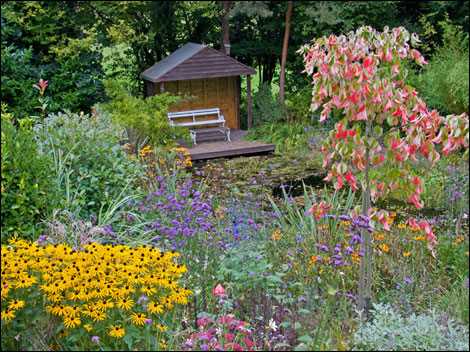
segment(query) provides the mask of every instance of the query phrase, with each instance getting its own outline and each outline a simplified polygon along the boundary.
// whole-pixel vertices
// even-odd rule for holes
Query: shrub
[[[393,310],[392,306],[381,304],[375,304],[373,311],[373,321],[364,324],[360,326],[354,337],[355,348],[361,350],[469,350],[468,335],[468,330],[464,327],[457,324],[453,321],[435,313],[418,315],[414,314],[408,317],[403,317]]]
[[[315,119],[310,109],[312,96],[311,87],[307,86],[294,93],[289,94],[286,103],[289,119],[292,121],[307,121]]]
[[[469,111],[468,99],[469,93],[469,63],[468,34],[464,32],[461,27],[454,25],[447,20],[439,22],[444,32],[443,37],[443,44],[431,58],[429,64],[422,72],[411,77],[410,81],[420,92],[423,96],[426,102],[432,107],[437,109],[443,113],[454,113],[458,114]]]
[[[17,118],[21,118],[25,114],[31,113],[35,111],[36,100],[34,98],[36,93],[32,88],[33,85],[40,77],[38,69],[32,65],[32,58],[33,54],[31,49],[17,49],[14,45],[4,46],[2,44],[1,53],[1,101],[7,103]]]
[[[105,109],[112,114],[113,121],[125,128],[128,129],[131,143],[138,146],[148,140],[150,144],[157,145],[170,145],[174,144],[178,138],[183,138],[189,141],[188,129],[169,126],[167,115],[169,106],[178,102],[179,98],[166,93],[148,97],[143,99],[132,96],[118,81],[113,81],[107,80],[105,84],[106,91],[111,101],[104,105]]]
[[[103,113],[93,116],[75,114],[69,112],[50,115],[41,123],[36,125],[35,129],[42,153],[53,158],[54,162],[52,169],[58,186],[63,190],[64,207],[82,217],[86,217],[99,212],[102,208],[106,208],[120,196],[124,188],[128,187],[136,189],[141,175],[143,175],[143,166],[136,160],[131,160],[119,144],[122,131],[112,124],[108,115]]]
[[[53,167],[52,159],[47,155],[40,155],[31,129],[24,125],[16,127],[12,123],[13,115],[6,112],[6,108],[2,105],[1,151],[1,193],[2,197],[1,220],[2,242],[8,238],[13,232],[25,237],[31,237],[40,229],[36,227],[37,223],[50,213],[58,203],[58,191],[53,176],[50,171]]]
[[[284,118],[286,114],[285,110],[279,101],[273,96],[270,85],[269,83],[262,83],[259,87],[257,92],[253,95],[253,122],[254,126],[259,126],[266,122],[272,122],[280,120]]]
[[[106,78],[115,80],[129,88],[131,93],[135,95],[139,94],[140,85],[139,74],[139,69],[134,55],[130,46],[122,43],[111,46],[102,48],[102,58],[101,65]]]

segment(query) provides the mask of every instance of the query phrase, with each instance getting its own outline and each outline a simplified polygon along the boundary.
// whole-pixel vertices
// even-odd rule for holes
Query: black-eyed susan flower
[[[116,302],[116,306],[121,309],[125,310],[129,310],[134,306],[134,302],[132,299],[128,298],[124,298]]]
[[[108,331],[108,335],[115,338],[122,338],[125,334],[125,330],[123,327],[119,326],[111,326]]]
[[[77,316],[65,316],[63,319],[63,321],[64,327],[69,328],[74,328],[80,325],[81,323],[81,321],[79,317]]]
[[[13,311],[16,310],[20,309],[24,307],[25,303],[23,300],[18,300],[17,299],[10,301],[10,303],[8,304],[8,308]]]
[[[144,313],[133,313],[131,316],[131,320],[133,324],[138,326],[142,326],[144,325],[147,318]]]
[[[8,309],[4,311],[1,311],[1,320],[8,322],[14,319],[15,317],[15,311]]]
[[[164,306],[155,302],[150,302],[147,306],[147,311],[151,314],[160,314],[164,312]]]

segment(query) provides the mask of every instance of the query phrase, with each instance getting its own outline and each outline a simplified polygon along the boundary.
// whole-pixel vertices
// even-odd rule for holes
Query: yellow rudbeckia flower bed
[[[143,246],[132,248],[125,245],[105,245],[97,243],[86,244],[82,250],[75,250],[64,244],[48,245],[44,246],[21,239],[11,239],[8,245],[1,246],[1,315],[2,325],[11,323],[22,309],[26,309],[31,302],[29,298],[40,296],[43,303],[43,311],[60,320],[66,330],[81,329],[89,335],[109,336],[119,338],[123,337],[128,325],[143,329],[153,321],[161,320],[162,315],[171,310],[176,305],[186,305],[192,292],[188,289],[179,286],[178,280],[188,269],[177,262],[178,252],[163,252],[152,246]]]

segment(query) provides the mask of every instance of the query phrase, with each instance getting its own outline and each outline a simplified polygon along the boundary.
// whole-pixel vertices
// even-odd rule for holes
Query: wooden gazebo
[[[171,108],[171,112],[212,108],[220,108],[222,113],[225,117],[227,127],[234,129],[240,129],[240,113],[241,75],[247,75],[247,126],[251,127],[252,119],[251,75],[256,74],[254,69],[217,50],[201,44],[187,43],[167,57],[146,70],[141,75],[145,83],[145,95],[149,96],[165,92],[180,95],[192,96],[193,99],[186,100]]]

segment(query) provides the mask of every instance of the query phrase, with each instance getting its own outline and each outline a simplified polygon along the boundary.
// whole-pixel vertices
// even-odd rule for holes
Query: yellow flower
[[[280,240],[281,236],[281,232],[280,229],[275,229],[272,234],[271,238],[273,241],[277,241]]]
[[[129,310],[133,307],[134,303],[135,302],[131,299],[123,298],[123,299],[116,302],[116,306],[121,309],[125,310]]]
[[[152,152],[152,148],[151,147],[147,145],[148,146],[146,146],[140,150],[139,155],[143,158],[144,158]]]
[[[456,245],[457,245],[464,241],[464,236],[462,235],[458,235],[460,236],[457,236],[453,243]]]
[[[25,302],[21,300],[13,300],[12,302],[11,300],[8,306],[10,310],[17,310],[23,308],[25,304]]]
[[[90,324],[87,324],[83,325],[83,328],[88,332],[90,332],[92,330],[92,326]]]
[[[403,254],[404,257],[407,257],[411,256],[412,252],[411,254],[411,251],[404,251]]]
[[[385,253],[388,253],[390,249],[388,245],[384,243],[380,245],[379,246],[380,250]]]
[[[120,326],[111,326],[109,329],[108,335],[112,337],[118,338],[122,338],[125,334],[125,329]]]
[[[352,261],[357,264],[360,263],[361,259],[361,257],[357,251],[356,251],[352,253],[351,256]]]
[[[77,316],[70,316],[68,317],[64,317],[63,322],[65,327],[68,328],[75,328],[75,327],[80,325],[81,323],[81,321],[79,317]]]
[[[161,305],[155,302],[150,302],[147,306],[147,311],[151,314],[160,314],[164,312],[164,309],[163,305]]]
[[[155,323],[155,328],[162,332],[163,332],[167,331],[167,327],[164,325],[157,323]]]
[[[406,229],[407,225],[403,223],[401,223],[396,226],[400,229]]]
[[[414,240],[419,241],[423,241],[427,238],[424,236],[416,236],[415,235]]]
[[[165,340],[163,339],[162,338],[159,342],[159,348],[164,349],[162,350],[166,350],[167,348],[167,344]]]
[[[144,325],[147,318],[143,313],[133,313],[131,317],[131,320],[134,325],[142,326]]]
[[[4,320],[6,322],[13,320],[15,317],[15,312],[13,310],[7,309],[6,311],[2,311],[1,314],[1,320]]]
[[[382,233],[378,233],[374,235],[374,239],[378,241],[381,241],[385,239],[385,235]]]

